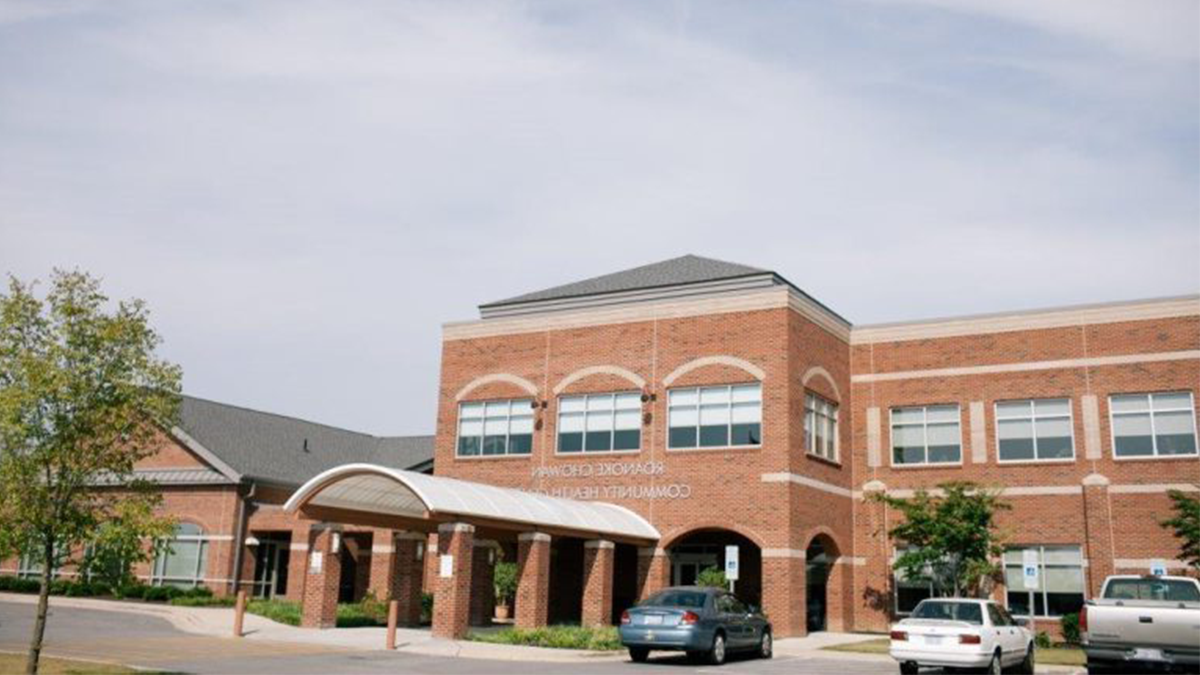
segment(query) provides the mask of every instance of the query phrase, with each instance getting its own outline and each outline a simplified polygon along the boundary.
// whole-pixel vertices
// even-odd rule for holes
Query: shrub
[[[141,583],[136,582],[119,586],[113,590],[114,597],[118,599],[144,599],[145,594],[150,587]]]
[[[233,597],[215,597],[199,595],[185,595],[173,599],[168,602],[175,606],[200,607],[231,607],[235,605],[236,599]]]
[[[551,648],[613,651],[623,649],[616,627],[589,628],[571,625],[556,625],[533,629],[510,628],[490,633],[473,633],[468,636],[469,640],[494,643],[533,646]]]
[[[259,615],[274,621],[288,625],[295,626],[300,625],[301,611],[300,605],[293,601],[256,599],[247,602],[247,612]]]
[[[1079,615],[1076,613],[1071,613],[1063,616],[1060,623],[1064,641],[1069,644],[1080,644],[1080,636]]]
[[[40,582],[35,579],[25,579],[12,576],[0,576],[0,591],[6,591],[20,593],[37,593],[40,589]]]
[[[1037,648],[1042,649],[1049,649],[1052,645],[1051,640],[1048,634],[1044,631],[1038,631],[1035,637],[1035,643]]]
[[[142,595],[143,600],[154,602],[164,602],[172,600],[184,594],[183,590],[173,586],[156,586],[146,588]]]
[[[723,570],[715,567],[708,567],[703,570],[697,575],[696,586],[704,586],[728,589],[728,581]]]
[[[494,591],[497,604],[506,605],[512,600],[517,589],[518,580],[516,563],[509,561],[496,563],[494,570]]]

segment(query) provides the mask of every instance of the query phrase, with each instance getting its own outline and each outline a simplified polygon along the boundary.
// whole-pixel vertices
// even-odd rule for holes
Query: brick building
[[[523,626],[562,621],[605,624],[631,603],[665,585],[692,582],[703,568],[724,566],[727,547],[736,546],[740,570],[736,592],[765,607],[779,636],[818,630],[878,630],[934,591],[924,579],[896,579],[889,567],[901,543],[888,538],[898,514],[867,497],[878,490],[901,496],[954,479],[998,487],[1012,509],[1003,513],[1005,579],[993,592],[1017,615],[1033,615],[1050,630],[1113,572],[1145,572],[1157,560],[1180,572],[1176,541],[1156,523],[1169,513],[1168,489],[1197,490],[1196,392],[1200,381],[1200,295],[857,327],[772,271],[688,256],[480,306],[480,319],[444,325],[436,438],[380,439],[238,409],[237,416],[274,420],[290,431],[262,435],[233,421],[217,422],[220,433],[176,430],[149,471],[210,471],[227,480],[219,486],[165,484],[172,511],[196,513],[211,542],[206,583],[226,583],[238,565],[232,542],[244,539],[240,577],[268,586],[256,568],[268,539],[290,553],[286,597],[304,598],[306,623],[327,626],[336,597],[353,597],[367,588],[403,600],[409,613],[422,586],[435,595],[434,632],[455,636],[492,613],[491,570],[501,557],[519,562],[516,621]],[[1038,586],[1026,589],[1020,574],[1026,562],[1038,566]],[[433,477],[394,469],[427,469],[432,458]],[[193,400],[187,405],[228,409]]]

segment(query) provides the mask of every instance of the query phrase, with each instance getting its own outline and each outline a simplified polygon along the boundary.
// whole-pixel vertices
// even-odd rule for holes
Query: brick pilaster
[[[653,547],[646,547],[638,549],[638,599],[643,600],[670,585],[670,568],[668,556],[664,550]]]
[[[394,533],[389,530],[375,530],[372,536],[372,544],[370,552],[368,590],[376,599],[385,601],[391,599],[395,583],[397,570],[396,551],[394,543]]]
[[[447,523],[439,526],[438,543],[439,562],[435,596],[432,634],[436,637],[459,639],[467,634],[469,627],[471,585],[473,560],[474,526],[463,523]],[[448,555],[450,562],[443,562]]]
[[[1088,596],[1095,596],[1100,593],[1103,582],[1107,576],[1114,574],[1113,531],[1109,498],[1109,480],[1105,476],[1093,473],[1083,479],[1083,494],[1086,535],[1083,540],[1086,542],[1088,591]]]
[[[762,559],[762,587],[763,609],[770,617],[774,634],[778,637],[803,636],[807,634],[806,615],[806,561],[802,552],[784,549],[769,555],[764,555]]]
[[[581,622],[583,626],[607,626],[612,624],[613,577],[615,548],[613,542],[604,540],[592,540],[584,543],[583,588]]]
[[[304,583],[304,597],[302,607],[301,626],[313,628],[335,628],[341,567],[340,555],[341,537],[340,527],[328,525],[315,525],[309,535],[309,548],[308,561],[302,579],[297,581]]]
[[[549,572],[551,537],[547,534],[536,532],[519,534],[518,550],[518,584],[515,602],[515,626],[522,628],[534,628],[544,626],[548,623],[549,599]]]

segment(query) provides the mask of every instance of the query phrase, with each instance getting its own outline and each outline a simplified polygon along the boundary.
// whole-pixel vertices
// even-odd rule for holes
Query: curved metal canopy
[[[292,495],[283,508],[292,513],[305,504],[417,519],[438,514],[502,521],[636,539],[658,540],[661,534],[645,519],[627,508],[604,502],[588,502],[547,496],[520,490],[401,470],[370,464],[347,464],[326,471],[309,480]]]

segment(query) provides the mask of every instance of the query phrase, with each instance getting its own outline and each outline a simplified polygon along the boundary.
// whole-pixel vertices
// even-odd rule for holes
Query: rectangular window
[[[1173,392],[1129,395],[1112,395],[1109,399],[1114,455],[1119,458],[1172,456],[1197,454],[1195,411],[1191,392]]]
[[[668,448],[680,448],[743,446],[756,446],[761,444],[761,384],[753,384],[669,390],[668,425]]]
[[[509,400],[468,403],[460,403],[457,453],[459,457],[514,455],[526,455],[531,454],[534,412],[532,399],[515,399]]]
[[[1074,458],[1072,413],[1070,400],[1065,398],[998,402],[995,404],[998,456],[1000,462],[1067,460]]]
[[[961,447],[960,410],[958,405],[928,406],[893,408],[891,412],[891,438],[893,454],[892,459],[894,465],[948,464],[960,464],[962,458]]]
[[[190,523],[181,523],[177,526],[175,535],[168,543],[168,547],[156,556],[152,569],[151,584],[157,586],[175,586],[185,588],[195,587],[203,582],[207,565],[208,541],[199,527]]]
[[[804,424],[806,448],[809,453],[834,462],[839,461],[838,410],[838,405],[810,392],[806,397],[805,424]]]
[[[1004,560],[1007,607],[1012,614],[1020,616],[1057,617],[1072,613],[1077,613],[1084,603],[1084,579],[1081,548],[1077,546],[1028,546],[1007,549],[1004,553]],[[1025,551],[1033,551],[1038,569],[1038,575],[1033,588],[1027,588],[1024,573]]]
[[[641,398],[638,392],[594,394],[561,397],[559,401],[558,453],[632,451],[640,449]]]

